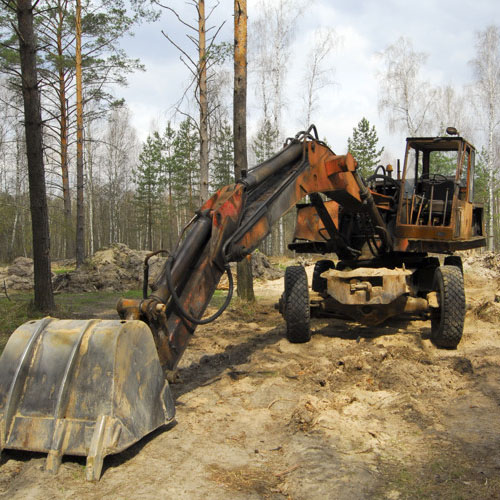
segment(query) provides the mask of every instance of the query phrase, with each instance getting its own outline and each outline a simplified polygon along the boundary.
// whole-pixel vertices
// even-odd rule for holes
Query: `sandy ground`
[[[11,499],[73,498],[116,499],[309,499],[500,498],[500,323],[493,313],[478,317],[474,312],[484,300],[494,300],[499,281],[466,275],[468,301],[473,310],[468,312],[463,340],[456,351],[438,350],[428,340],[430,324],[423,321],[392,321],[373,329],[337,320],[313,319],[313,338],[308,344],[292,345],[284,337],[284,322],[273,306],[282,291],[282,280],[258,284],[255,291],[260,300],[254,308],[235,303],[217,322],[198,329],[182,362],[177,383],[171,385],[177,405],[176,422],[153,433],[123,453],[106,458],[102,479],[97,483],[85,482],[85,460],[68,456],[55,476],[44,470],[45,455],[4,451],[0,467],[0,497]]]

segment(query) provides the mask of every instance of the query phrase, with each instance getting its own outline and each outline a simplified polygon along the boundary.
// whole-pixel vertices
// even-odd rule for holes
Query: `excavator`
[[[431,341],[440,348],[456,348],[462,336],[465,312],[465,299],[461,258],[453,252],[485,246],[483,207],[474,202],[475,149],[450,126],[443,137],[407,138],[403,170],[380,167],[366,180],[362,178],[352,154],[338,155],[320,139],[314,125],[285,142],[284,148],[268,160],[243,173],[236,183],[222,188],[204,204],[185,227],[177,245],[149,289],[149,255],[145,262],[143,299],[120,299],[117,305],[119,320],[63,320],[49,317],[24,323],[12,334],[0,359],[0,452],[6,449],[28,450],[47,453],[46,469],[56,473],[64,455],[86,455],[86,479],[99,480],[106,455],[120,452],[175,417],[175,407],[166,374],[175,369],[198,325],[209,323],[219,317],[232,299],[233,281],[230,263],[244,259],[256,249],[282,215],[296,206],[297,218],[295,233],[289,248],[298,253],[336,255],[338,260],[321,259],[315,265],[311,292],[303,266],[291,266],[285,271],[284,292],[277,306],[284,318],[286,337],[292,342],[303,343],[311,339],[310,316],[318,315],[341,317],[374,326],[397,314],[416,314],[431,321]],[[228,274],[229,290],[222,308],[209,317],[202,317],[224,272]]]

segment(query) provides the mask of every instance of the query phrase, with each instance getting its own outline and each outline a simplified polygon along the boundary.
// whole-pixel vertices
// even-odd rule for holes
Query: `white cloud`
[[[288,113],[283,121],[286,125],[285,135],[293,135],[301,126],[299,104],[305,59],[315,27],[324,26],[334,28],[343,41],[332,57],[337,85],[325,88],[321,95],[321,101],[314,119],[321,136],[326,137],[338,153],[345,152],[348,137],[363,115],[378,129],[380,141],[394,156],[401,156],[404,148],[404,134],[389,134],[377,110],[377,86],[376,72],[380,63],[375,55],[401,36],[411,37],[415,50],[428,53],[429,57],[423,75],[435,85],[453,84],[460,86],[470,81],[472,77],[468,61],[474,56],[475,32],[500,19],[500,3],[489,0],[440,0],[420,0],[417,4],[397,0],[383,0],[376,2],[365,0],[337,1],[317,0],[307,6],[299,21],[285,90],[288,104]],[[163,28],[183,43],[187,43],[184,32],[172,16],[164,16],[160,22],[142,26],[134,38],[127,41],[125,48],[130,56],[140,58],[147,66],[147,73],[132,75],[128,88],[122,92],[128,103],[141,140],[148,134],[152,121],[165,122],[165,113],[181,97],[188,79],[188,72],[179,61],[179,54],[159,32]],[[216,11],[213,24],[226,18],[222,39],[231,40],[233,1],[222,0]],[[250,114],[250,133],[260,113],[254,89],[248,88],[248,107]],[[249,27],[255,15],[255,2],[249,2]],[[254,35],[250,30],[249,39]],[[192,15],[188,9],[186,15]]]

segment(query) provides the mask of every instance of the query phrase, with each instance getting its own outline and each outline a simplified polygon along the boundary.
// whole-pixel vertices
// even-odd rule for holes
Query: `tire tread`
[[[449,348],[456,348],[462,338],[463,332],[466,305],[463,278],[462,274],[459,268],[455,266],[444,265],[436,269],[436,280],[435,287],[440,297],[440,311],[438,317],[432,320],[432,340],[438,347]]]
[[[304,343],[309,341],[311,337],[310,328],[310,309],[307,277],[305,270],[302,266],[291,266],[286,269],[285,277],[284,312],[286,323],[286,335],[289,341],[293,343]]]

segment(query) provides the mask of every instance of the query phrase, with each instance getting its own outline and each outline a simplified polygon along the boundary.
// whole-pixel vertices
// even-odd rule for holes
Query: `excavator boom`
[[[165,375],[168,370],[175,370],[197,326],[217,319],[231,299],[233,282],[229,264],[247,257],[265,238],[282,215],[297,206],[297,224],[294,240],[288,247],[298,252],[336,253],[340,260],[336,268],[332,260],[318,261],[312,288],[318,295],[311,310],[339,313],[372,325],[400,312],[428,314],[433,322],[433,339],[442,347],[456,347],[460,339],[465,306],[459,256],[447,256],[442,267],[436,258],[427,256],[423,249],[448,252],[452,248],[469,248],[483,245],[482,207],[472,204],[473,147],[461,139],[409,140],[406,158],[411,148],[417,151],[412,185],[406,161],[402,179],[393,179],[389,173],[374,174],[365,185],[352,154],[337,155],[318,138],[314,125],[287,142],[282,151],[243,175],[236,183],[220,189],[200,208],[186,228],[148,294],[146,274],[143,300],[120,299],[117,306],[120,321],[77,321],[48,318],[23,324],[12,335],[0,359],[0,447],[48,452],[47,469],[56,471],[64,454],[87,455],[87,479],[99,479],[104,457],[122,450],[174,417],[174,404]],[[285,290],[279,307],[287,323],[287,337],[294,343],[310,339],[309,324],[310,305],[307,280],[303,268],[294,265],[285,276]],[[459,159],[455,178],[445,178],[441,185],[430,175],[433,147],[441,154],[457,150]],[[202,317],[224,272],[228,273],[230,289],[223,308],[207,319]],[[304,297],[304,318],[298,318],[291,297]],[[419,154],[423,154],[423,173],[418,177]],[[367,259],[364,255],[368,247],[372,256]],[[459,310],[451,315],[449,307]]]
[[[118,305],[118,312],[123,319],[144,319],[153,331],[161,363],[168,370],[175,369],[201,317],[209,303],[220,279],[231,261],[239,261],[256,249],[270,232],[273,224],[307,195],[323,193],[350,212],[366,214],[376,228],[384,249],[390,250],[392,241],[371,195],[356,170],[356,163],[351,154],[339,156],[323,143],[307,133],[300,134],[288,143],[281,152],[249,172],[235,184],[221,189],[205,203],[190,224],[184,240],[170,258],[154,284],[151,295],[141,301],[122,300]],[[329,219],[336,248],[353,258],[359,253],[350,248],[336,229],[335,221]],[[316,205],[322,206],[320,195]]]

